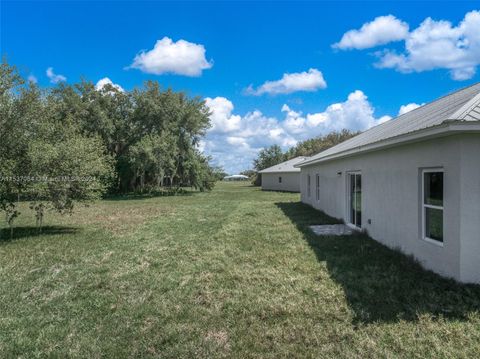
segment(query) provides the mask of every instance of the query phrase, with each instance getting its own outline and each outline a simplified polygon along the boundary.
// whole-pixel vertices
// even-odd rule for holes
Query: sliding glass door
[[[349,208],[349,222],[358,228],[362,228],[362,184],[361,173],[357,172],[352,173],[348,173],[348,182],[349,196],[348,200]]]

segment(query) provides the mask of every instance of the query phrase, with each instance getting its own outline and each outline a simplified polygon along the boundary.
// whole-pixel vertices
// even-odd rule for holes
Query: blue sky
[[[26,75],[46,87],[57,81],[77,82],[83,76],[96,83],[106,77],[126,90],[139,86],[147,79],[157,79],[162,85],[205,98],[213,113],[214,126],[202,143],[202,149],[232,173],[250,167],[252,159],[260,148],[277,142],[285,148],[298,141],[344,127],[361,130],[396,116],[403,105],[425,103],[451,91],[479,81],[478,68],[480,61],[480,18],[478,2],[347,2],[243,2],[87,2],[1,2],[1,52]]]

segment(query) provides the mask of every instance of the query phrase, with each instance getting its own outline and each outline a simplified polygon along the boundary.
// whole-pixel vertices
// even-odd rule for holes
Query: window
[[[316,174],[316,200],[319,201],[320,199],[320,178],[319,174]]]
[[[443,202],[444,194],[444,174],[443,169],[434,169],[430,170],[423,170],[422,175],[423,196],[422,203],[423,231],[422,238],[428,241],[439,244],[443,244],[443,216],[444,206]]]
[[[311,193],[310,187],[311,185],[311,179],[309,173],[307,176],[307,196],[310,197]]]
[[[279,176],[278,181],[280,183],[282,183],[282,178],[283,177]]]

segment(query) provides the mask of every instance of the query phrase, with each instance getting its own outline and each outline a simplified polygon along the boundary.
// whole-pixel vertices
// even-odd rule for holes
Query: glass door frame
[[[362,175],[361,171],[347,171],[346,174],[346,209],[346,217],[348,225],[357,229],[362,229],[362,208],[363,196],[362,189],[363,185],[362,180]],[[360,209],[359,213],[360,215],[360,221],[358,221],[357,213],[359,212],[353,208],[357,205],[353,203],[357,198],[352,199],[352,194],[356,193],[357,177],[360,177]],[[352,189],[352,179],[353,181],[353,192]]]

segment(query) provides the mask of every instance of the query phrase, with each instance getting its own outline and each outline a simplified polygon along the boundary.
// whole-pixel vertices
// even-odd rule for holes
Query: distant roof
[[[263,170],[259,171],[259,173],[272,173],[293,172],[300,172],[300,168],[297,168],[293,166],[308,159],[309,158],[304,156],[300,156],[281,163]]]
[[[225,176],[224,179],[235,179],[233,178],[242,179],[247,179],[250,177],[243,175],[239,175],[239,174],[237,175],[233,175]]]
[[[317,154],[304,161],[298,165],[299,167],[313,163],[329,159],[331,157],[340,157],[354,152],[359,153],[366,146],[377,144],[381,147],[382,142],[388,140],[393,139],[399,136],[410,134],[414,132],[452,122],[480,122],[480,82],[470,86],[440,98],[436,100],[370,129],[354,137],[331,148]]]

